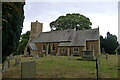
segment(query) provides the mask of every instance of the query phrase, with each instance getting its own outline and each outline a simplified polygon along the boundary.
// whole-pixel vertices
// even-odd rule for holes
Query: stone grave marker
[[[106,52],[104,48],[102,48],[102,51],[105,55]]]
[[[117,49],[117,54],[120,55],[120,48]]]
[[[8,62],[8,68],[10,68],[10,58],[8,56],[6,61]]]
[[[82,58],[82,60],[95,60],[95,57],[93,51],[83,51]]]
[[[38,59],[39,57],[38,53],[37,55],[36,53],[35,58]]]
[[[59,53],[56,53],[56,56],[59,56]]]
[[[97,80],[101,78],[101,67],[100,56],[97,56],[96,61],[96,68]]]
[[[21,58],[17,56],[16,58],[15,56],[15,65],[17,65],[21,63]]]
[[[8,65],[8,61],[5,61],[3,65],[3,69],[2,72],[4,72],[8,71],[8,67],[9,69]]]
[[[21,65],[21,78],[35,78],[36,74],[36,62],[34,61],[30,61],[32,62],[22,62]]]
[[[36,59],[40,58],[39,57],[39,55],[37,54],[32,54],[32,56]]]
[[[10,54],[9,58],[10,60],[14,59],[14,58],[13,54]]]

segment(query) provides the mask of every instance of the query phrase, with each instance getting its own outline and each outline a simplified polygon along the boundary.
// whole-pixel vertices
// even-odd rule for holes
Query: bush
[[[120,55],[120,48],[117,49],[117,54]]]

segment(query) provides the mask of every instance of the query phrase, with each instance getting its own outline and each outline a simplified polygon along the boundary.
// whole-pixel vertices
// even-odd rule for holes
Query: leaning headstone
[[[10,58],[8,56],[6,60],[8,63],[8,68],[10,68]]]
[[[8,61],[5,61],[3,65],[3,69],[2,72],[4,72],[8,71],[8,67],[9,69],[8,65]]]
[[[21,63],[21,58],[19,57],[15,57],[15,65],[17,65]]]
[[[21,78],[35,78],[36,74],[36,62],[34,61],[30,61],[32,62],[22,62],[21,65]]]

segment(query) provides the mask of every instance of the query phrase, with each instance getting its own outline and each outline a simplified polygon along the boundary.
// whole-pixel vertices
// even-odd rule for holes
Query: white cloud
[[[37,3],[37,4],[32,3],[28,3],[26,4],[25,15],[25,19],[26,17],[24,24],[24,26],[22,34],[24,33],[28,30],[30,30],[31,26],[30,27],[31,22],[35,22],[37,20],[42,23],[43,23],[43,30],[44,32],[49,31],[50,31],[49,23],[57,19],[59,16],[64,15],[67,13],[79,13],[84,15],[89,18],[90,18],[91,22],[93,23],[92,28],[97,28],[99,24],[100,32],[100,34],[104,36],[105,36],[108,31],[112,34],[116,35],[117,37],[118,35],[118,24],[117,3],[91,3],[93,4],[89,3],[78,3],[76,4],[72,3],[68,4],[64,3],[66,1],[63,1],[64,4],[60,3],[62,4],[56,3]],[[55,1],[58,2],[59,2],[59,0]],[[74,2],[76,2],[75,0]],[[38,8],[39,6],[39,10]]]
[[[26,32],[31,30],[31,26],[30,28],[31,22],[29,21],[25,21],[23,24],[22,34],[25,34]]]
[[[100,34],[104,36],[106,36],[106,34],[109,30],[110,33],[115,35],[118,36],[118,16],[116,15],[112,16],[114,15],[100,14],[91,14],[93,15],[88,15],[90,19],[93,24],[92,23],[92,28],[97,28],[99,24],[100,32]]]

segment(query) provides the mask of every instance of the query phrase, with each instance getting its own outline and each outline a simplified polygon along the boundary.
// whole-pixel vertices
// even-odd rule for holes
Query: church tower
[[[36,22],[31,22],[31,26],[30,39],[29,38],[30,42],[38,36],[42,31],[43,27],[43,23],[41,23],[36,20]]]

